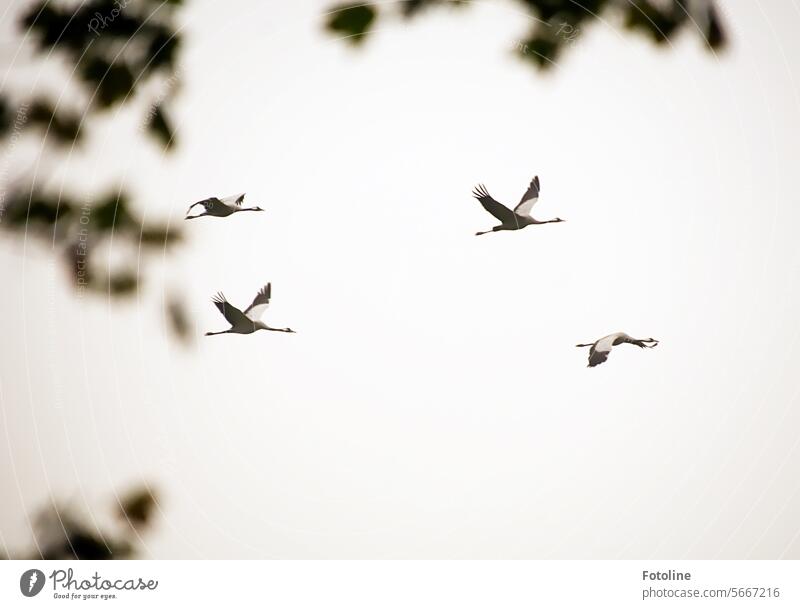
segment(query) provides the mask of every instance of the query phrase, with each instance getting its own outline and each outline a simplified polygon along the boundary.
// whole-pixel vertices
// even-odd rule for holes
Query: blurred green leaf
[[[42,65],[56,60],[65,65],[64,76],[79,93],[71,101],[74,111],[55,105],[37,91],[33,91],[33,101],[21,103],[15,115],[16,96],[4,91],[0,99],[0,135],[8,142],[9,134],[23,129],[40,132],[50,154],[63,154],[62,146],[84,142],[85,127],[111,108],[136,101],[138,90],[167,74],[171,75],[168,87],[145,123],[147,136],[154,138],[169,152],[176,147],[175,130],[166,109],[176,89],[171,79],[177,76],[181,42],[174,20],[175,8],[184,4],[181,0],[145,0],[123,3],[113,0],[84,0],[80,2],[45,0],[30,0],[19,11],[17,42],[34,46],[33,60]],[[140,253],[159,252],[181,241],[181,231],[155,223],[143,226],[125,192],[97,195],[84,192],[70,201],[64,196],[35,191],[27,190],[6,193],[0,231],[22,235],[35,234],[47,248],[57,247],[73,282],[80,290],[122,296],[135,294],[146,275],[145,271],[120,271],[107,275],[101,271],[108,265],[98,258],[106,253],[111,237],[138,247],[121,249]],[[130,259],[126,268],[139,268],[140,259]]]
[[[42,98],[38,98],[31,102],[27,114],[27,125],[40,128],[44,134],[55,139],[56,143],[67,145],[81,139],[81,118],[79,114],[64,110],[58,110],[48,101]]]
[[[171,69],[175,66],[177,54],[179,50],[181,42],[180,36],[176,33],[168,28],[162,26],[155,31],[148,46],[146,63],[142,67],[143,70],[156,70],[168,68]]]
[[[139,285],[139,277],[135,272],[129,271],[121,271],[112,273],[109,277],[107,282],[108,290],[108,295],[116,297],[125,296],[135,293]]]
[[[120,232],[130,228],[135,229],[139,229],[139,224],[133,217],[129,211],[127,197],[122,193],[109,193],[96,204],[92,206],[89,215],[89,222],[93,230],[107,231],[112,228]]]
[[[357,45],[361,44],[365,39],[371,25],[377,16],[376,10],[372,5],[357,4],[353,5],[344,5],[333,8],[331,13],[329,14],[326,26],[330,31],[345,38],[350,44]]]
[[[681,8],[678,3],[673,4],[668,10],[655,5],[649,0],[632,0],[625,17],[625,24],[627,28],[641,31],[650,37],[654,43],[659,44],[665,43],[687,17],[686,11]]]
[[[0,136],[3,136],[10,131],[13,123],[13,114],[8,101],[4,96],[0,96]]]
[[[727,42],[726,35],[720,19],[716,9],[713,5],[710,5],[708,11],[708,21],[709,19],[708,31],[706,35],[707,43],[711,49],[716,50],[724,48]]]
[[[549,69],[564,50],[570,46],[589,22],[600,19],[622,19],[625,26],[630,30],[643,33],[656,43],[661,44],[669,40],[690,23],[689,15],[698,15],[698,11],[707,11],[708,19],[698,19],[699,23],[707,20],[708,25],[702,34],[712,49],[722,49],[726,42],[724,27],[715,10],[714,0],[587,0],[519,0],[530,12],[528,20],[534,23],[525,42],[518,45],[522,57],[540,69]],[[363,41],[377,15],[377,3],[339,5],[332,8],[326,26],[329,31],[356,45]],[[413,18],[427,8],[445,5],[468,5],[470,2],[455,0],[402,0],[399,4],[399,14],[405,18]]]
[[[402,0],[400,5],[402,14],[407,17],[412,17],[424,9],[439,5],[462,6],[467,4],[469,0]]]
[[[161,103],[153,108],[151,117],[147,125],[148,133],[152,136],[167,150],[171,149],[176,143],[175,135],[170,122]]]
[[[100,106],[107,108],[127,98],[133,90],[134,84],[134,77],[128,66],[121,63],[112,64],[104,58],[98,57],[92,57],[82,65],[81,77],[93,86],[95,99]]]
[[[51,228],[55,224],[75,215],[75,205],[64,198],[48,198],[38,194],[29,197],[27,193],[19,192],[14,192],[7,199],[3,219],[7,229],[15,227]]]
[[[143,227],[140,232],[140,242],[144,247],[153,248],[161,248],[170,247],[180,241],[182,235],[177,231],[164,225],[160,226],[151,226]]]
[[[536,64],[539,68],[546,69],[550,68],[557,59],[562,47],[553,39],[545,36],[535,36],[521,45],[518,51],[521,57]]]
[[[138,529],[148,524],[157,505],[157,501],[155,493],[147,486],[131,490],[120,502],[119,507],[118,516]]]
[[[172,335],[184,343],[190,343],[192,336],[191,332],[192,326],[189,314],[185,304],[177,295],[172,295],[169,299],[166,310],[169,327]]]
[[[133,489],[119,505],[126,517],[124,526],[117,526],[105,531],[97,527],[95,518],[90,519],[77,514],[72,508],[53,506],[41,511],[34,519],[33,535],[35,548],[12,558],[35,560],[96,560],[129,559],[136,557],[141,536],[152,523],[152,515],[155,504],[155,496],[145,489]]]

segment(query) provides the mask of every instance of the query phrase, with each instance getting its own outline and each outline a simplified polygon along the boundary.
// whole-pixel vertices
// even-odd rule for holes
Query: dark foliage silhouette
[[[126,104],[142,110],[141,129],[157,147],[155,153],[172,151],[176,141],[168,110],[177,89],[178,61],[181,39],[174,25],[174,13],[181,0],[148,0],[120,5],[112,0],[91,0],[81,4],[41,1],[33,4],[18,18],[19,44],[32,46],[34,66],[42,69],[51,56],[63,62],[67,93],[56,102],[44,85],[39,92],[4,90],[0,97],[0,137],[4,138],[6,161],[18,142],[35,137],[42,142],[39,162],[55,166],[75,149],[89,149],[92,126],[111,110]],[[26,175],[1,176],[0,184],[0,228],[8,234],[39,238],[42,245],[62,252],[60,258],[79,290],[127,298],[139,289],[147,272],[139,266],[149,253],[161,254],[180,240],[179,230],[162,223],[142,223],[124,185],[107,187],[108,192],[88,193],[78,184],[49,184],[46,177],[35,180]],[[108,270],[106,252],[113,237],[116,250],[133,252],[128,261]],[[176,336],[186,338],[174,324],[170,324]],[[47,170],[39,170],[38,176],[47,176]],[[126,242],[134,247],[116,248]],[[152,93],[159,86],[162,93]]]
[[[54,505],[40,512],[34,520],[34,533],[33,548],[5,558],[33,560],[103,560],[136,558],[140,551],[143,537],[152,526],[158,502],[155,494],[148,486],[133,489],[117,501],[115,513],[115,526],[104,529],[100,528],[86,517],[77,514],[73,509]]]
[[[712,0],[706,0],[698,5],[687,0],[672,0],[664,3],[651,0],[517,0],[527,12],[532,25],[526,39],[518,43],[517,50],[520,57],[541,69],[549,69],[593,20],[619,18],[628,30],[641,33],[658,45],[672,40],[683,30],[696,30],[710,49],[719,50],[725,46],[726,38],[719,14]],[[413,18],[431,8],[441,6],[466,7],[472,3],[468,0],[403,0],[387,4],[355,2],[332,6],[324,24],[328,30],[354,45],[362,46],[379,19],[396,11],[404,19]]]

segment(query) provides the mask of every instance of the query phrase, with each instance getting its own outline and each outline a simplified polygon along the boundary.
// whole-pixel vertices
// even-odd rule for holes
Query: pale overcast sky
[[[800,5],[796,2],[733,0],[722,3],[733,45],[717,58],[688,32],[664,50],[609,23],[594,22],[552,72],[543,76],[513,57],[512,49],[530,27],[514,2],[480,2],[453,15],[436,10],[409,24],[386,19],[359,52],[329,37],[320,27],[327,2],[229,3],[196,0],[180,15],[186,38],[180,95],[174,109],[182,146],[167,158],[145,143],[131,146],[139,114],[126,110],[95,132],[93,152],[58,167],[42,163],[43,184],[129,184],[145,214],[181,223],[187,205],[204,197],[242,192],[268,212],[186,223],[187,245],[156,266],[159,275],[134,302],[111,306],[101,298],[77,298],[60,265],[36,240],[0,239],[0,285],[4,286],[0,372],[0,459],[0,547],[20,548],[31,539],[26,514],[54,496],[103,521],[116,491],[150,480],[162,491],[163,511],[142,555],[170,558],[800,558],[800,416],[797,373],[800,299],[799,202],[795,183],[800,157]],[[243,307],[267,280],[274,285],[268,324],[295,328],[298,334],[202,337],[203,332],[227,327],[209,299],[218,290]],[[536,173],[543,189],[534,216],[568,221],[475,238],[496,223],[470,195],[481,181],[497,199],[513,206]],[[194,349],[179,348],[166,333],[158,302],[173,290],[185,292],[198,324]],[[599,368],[586,368],[586,350],[573,347],[618,330],[662,341],[656,350],[622,346]]]

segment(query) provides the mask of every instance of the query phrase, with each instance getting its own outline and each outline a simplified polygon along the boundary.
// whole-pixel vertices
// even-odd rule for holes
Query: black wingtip
[[[473,191],[473,196],[477,199],[481,199],[481,198],[489,196],[488,192],[486,188],[483,184],[478,184]]]

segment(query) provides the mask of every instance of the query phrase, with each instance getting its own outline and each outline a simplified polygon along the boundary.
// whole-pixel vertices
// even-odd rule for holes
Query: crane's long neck
[[[269,331],[282,332],[290,333],[294,333],[293,329],[287,328],[273,328],[266,325],[262,328]]]
[[[257,207],[252,207],[248,208],[241,208],[236,210],[237,212],[248,211],[263,211],[263,210]]]
[[[207,332],[206,331],[205,336],[210,336],[224,334],[229,333],[232,331],[230,329],[228,330],[217,332]]]

